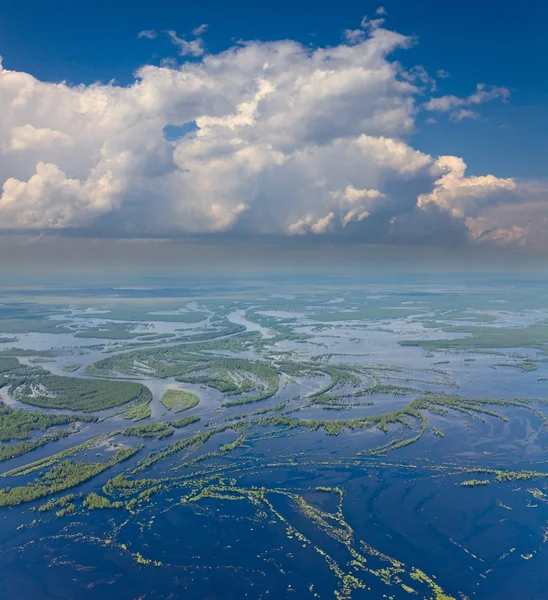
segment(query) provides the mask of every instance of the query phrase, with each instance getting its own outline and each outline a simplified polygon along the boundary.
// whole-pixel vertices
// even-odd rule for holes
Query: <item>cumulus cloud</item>
[[[335,215],[332,211],[323,217],[316,219],[309,214],[288,226],[288,233],[293,234],[304,234],[310,232],[316,234],[323,234],[330,230]]]
[[[75,227],[85,225],[94,217],[112,209],[115,205],[117,194],[123,186],[123,179],[112,176],[112,172],[104,165],[93,170],[86,182],[70,178],[54,164],[39,162],[36,166],[36,172],[26,181],[21,181],[15,178],[9,178],[4,182],[0,199],[0,226],[5,227],[24,228],[33,229],[37,227],[54,228]]]
[[[506,194],[516,192],[517,185],[513,178],[498,178],[492,175],[466,177],[466,165],[462,158],[451,156],[442,156],[435,163],[435,169],[439,170],[442,174],[440,178],[436,180],[433,191],[419,196],[417,206],[422,209],[431,203],[457,217],[476,215],[480,209],[491,204],[504,201]]]
[[[344,228],[352,221],[360,222],[369,216],[374,205],[382,199],[386,198],[387,195],[375,189],[357,189],[349,184],[343,192],[337,191],[332,194],[333,198],[339,201],[341,208],[341,222]],[[345,213],[345,207],[349,208]]]
[[[29,124],[12,128],[10,132],[10,136],[8,148],[12,150],[20,150],[35,149],[46,150],[56,145],[68,147],[73,145],[73,140],[70,135],[59,131],[47,128],[36,128]]]
[[[537,184],[523,184],[517,187],[515,201],[502,204],[495,204],[487,207],[474,216],[468,216],[465,220],[471,239],[477,243],[489,243],[506,246],[529,247],[544,251],[548,250],[548,191],[545,186]]]
[[[504,237],[500,231],[521,227],[527,240],[534,225],[496,221],[496,210],[509,205],[545,202],[541,191],[493,175],[467,176],[465,162],[456,156],[434,157],[411,146],[417,112],[432,80],[421,66],[406,68],[391,54],[409,48],[415,40],[384,28],[381,19],[364,20],[358,33],[337,46],[311,49],[291,40],[268,42],[241,42],[219,54],[206,53],[201,37],[207,26],[195,28],[191,41],[167,31],[182,56],[194,58],[177,65],[171,62],[141,67],[132,85],[98,84],[74,86],[40,81],[28,74],[0,68],[0,229],[85,231],[87,235],[155,237],[230,231],[237,234],[336,236],[378,243],[405,241],[445,243],[447,239],[478,243]],[[466,99],[445,96],[427,101],[429,110],[451,113],[468,110],[495,98],[508,98],[504,88],[480,86]]]
[[[510,96],[510,89],[500,86],[488,86],[484,84],[478,84],[474,93],[467,97],[463,98],[452,95],[448,95],[432,98],[424,104],[424,108],[429,111],[433,111],[450,113],[450,118],[457,121],[466,118],[478,118],[477,112],[467,107],[478,105],[492,100],[499,99],[507,102]],[[438,78],[440,76],[438,70]]]

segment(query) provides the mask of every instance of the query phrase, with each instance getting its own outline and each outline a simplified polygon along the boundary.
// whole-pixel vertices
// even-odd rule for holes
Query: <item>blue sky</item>
[[[369,244],[500,247],[548,249],[548,79],[544,76],[548,45],[544,30],[548,15],[548,4],[537,2],[440,2],[432,0],[369,2],[280,1],[276,3],[203,1],[198,3],[97,1],[91,4],[34,1],[0,6],[0,155],[0,235],[39,235],[150,239],[212,236],[217,240],[286,236]]]
[[[136,39],[140,30],[174,30],[183,34],[205,22],[210,26],[204,40],[209,51],[215,53],[229,47],[235,39],[277,40],[287,38],[314,45],[339,44],[344,29],[356,27],[364,15],[374,15],[378,2],[339,2],[288,0],[268,3],[245,0],[236,3],[223,0],[194,2],[98,0],[90,4],[55,0],[46,3],[33,0],[29,2],[4,2],[0,12],[0,52],[7,68],[25,71],[45,80],[87,84],[99,80],[105,82],[113,79],[122,84],[131,83],[135,69],[146,63],[158,64],[161,58],[175,54],[166,37],[150,40]],[[501,177],[547,178],[546,157],[548,150],[548,78],[544,76],[548,54],[548,39],[544,31],[548,18],[548,3],[527,0],[518,4],[507,0],[478,2],[467,0],[455,3],[426,0],[388,0],[382,3],[387,12],[387,26],[404,34],[417,36],[419,43],[402,57],[406,64],[422,64],[431,72],[442,69],[450,73],[450,78],[438,82],[440,93],[462,96],[471,93],[478,81],[508,87],[512,92],[511,103],[492,107],[484,120],[455,124],[442,121],[432,128],[420,124],[414,143],[425,151],[435,153],[456,153],[466,157],[470,175],[487,171]]]

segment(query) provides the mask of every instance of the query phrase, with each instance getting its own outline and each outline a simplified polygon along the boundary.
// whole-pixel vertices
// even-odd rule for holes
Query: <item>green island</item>
[[[123,507],[123,503],[118,501],[116,502],[111,502],[108,498],[99,495],[92,491],[85,499],[82,505],[89,510],[121,508]]]
[[[141,384],[130,382],[109,381],[60,376],[52,374],[41,367],[33,367],[22,365],[16,358],[2,358],[0,362],[0,387],[7,387],[8,391],[20,402],[42,408],[51,409],[65,409],[89,413],[119,406],[130,402],[149,401],[152,397],[150,390]]]
[[[124,416],[126,419],[130,419],[134,421],[138,421],[146,419],[150,417],[152,413],[152,410],[150,406],[150,402],[144,401],[146,402],[141,402],[130,407],[124,411]]]
[[[447,333],[471,334],[465,337],[457,339],[423,340],[403,340],[398,343],[403,346],[419,346],[427,350],[456,349],[464,350],[475,349],[520,348],[532,348],[542,350],[548,350],[548,322],[540,321],[530,326],[510,328],[506,327],[482,327],[463,325],[441,325],[440,330]]]
[[[25,440],[30,438],[32,433],[37,431],[44,432],[49,428],[81,422],[93,422],[97,420],[95,416],[81,415],[53,414],[27,410],[15,409],[5,405],[0,405],[0,441],[4,442],[14,440]]]
[[[69,373],[71,373],[76,371],[83,365],[79,364],[70,364],[72,365],[67,365],[63,367],[62,368],[63,371]]]
[[[25,454],[78,432],[78,424],[97,422],[97,417],[88,415],[62,415],[10,408],[4,405],[0,405],[0,442],[11,442],[15,440],[23,440],[16,443],[0,443],[0,461],[5,461]],[[31,436],[37,432],[45,432],[51,428],[71,424],[71,428],[59,429],[42,436],[31,439]]]
[[[168,422],[170,426],[177,428],[182,428],[187,426],[193,423],[200,421],[200,417],[198,416],[186,416],[176,420]]]
[[[31,502],[49,495],[75,487],[119,463],[128,459],[138,452],[140,448],[128,448],[119,448],[107,462],[94,462],[65,460],[53,466],[34,481],[24,486],[9,487],[0,489],[0,507],[11,507],[22,503]]]
[[[157,422],[130,427],[125,430],[124,434],[128,436],[147,437],[157,437],[159,440],[170,436],[174,433],[167,423],[163,422]]]
[[[191,392],[174,389],[168,389],[163,394],[160,401],[165,407],[169,411],[173,410],[176,413],[188,410],[196,407],[199,403],[199,398]]]

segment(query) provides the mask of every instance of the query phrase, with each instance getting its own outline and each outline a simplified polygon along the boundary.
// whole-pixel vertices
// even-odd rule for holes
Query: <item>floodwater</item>
[[[0,598],[120,600],[147,599],[335,598],[386,598],[436,597],[408,573],[420,568],[453,599],[532,600],[548,598],[548,561],[545,547],[548,536],[548,478],[502,481],[473,469],[546,472],[548,436],[542,417],[548,395],[548,363],[539,349],[505,348],[502,356],[472,352],[431,352],[398,344],[398,340],[455,339],[469,334],[443,332],[415,316],[318,324],[308,313],[272,309],[275,299],[294,300],[295,294],[264,295],[271,299],[261,312],[274,317],[295,319],[292,330],[312,336],[305,341],[277,341],[275,351],[291,361],[315,361],[324,365],[346,364],[379,369],[385,383],[412,387],[417,391],[407,395],[373,393],[358,399],[364,404],[344,410],[329,410],[320,404],[302,408],[328,381],[328,376],[283,377],[277,394],[252,406],[221,407],[226,398],[215,388],[178,382],[175,378],[127,377],[149,387],[153,394],[151,423],[195,415],[202,420],[176,432],[166,440],[138,439],[145,447],[135,456],[67,492],[103,494],[102,486],[118,473],[170,482],[134,514],[124,508],[86,511],[58,519],[54,511],[36,512],[44,499],[0,511]],[[323,429],[294,428],[283,431],[252,426],[244,444],[223,456],[217,449],[236,440],[240,432],[228,429],[210,439],[199,450],[174,453],[138,475],[130,475],[141,459],[179,441],[251,411],[271,408],[285,401],[294,411],[287,416],[305,420],[344,420],[379,415],[400,409],[425,392],[453,394],[466,398],[530,399],[537,413],[515,406],[495,407],[501,415],[429,414],[427,430],[417,442],[377,456],[367,451],[418,432],[417,426],[391,425],[386,433],[374,427],[327,435]],[[54,362],[40,365],[58,375],[82,377],[85,367],[136,341],[76,338],[73,333],[53,334],[16,334],[17,342],[0,344],[0,349],[55,350]],[[103,410],[98,423],[80,424],[78,433],[3,464],[3,472],[75,446],[95,436],[122,430],[132,422]],[[264,489],[269,505],[243,498],[207,497],[195,502],[181,501],[206,474],[243,489]],[[498,327],[523,327],[548,317],[548,309],[508,310],[490,298],[481,314],[496,316]],[[167,388],[191,391],[201,399],[198,406],[181,414],[168,413],[159,400]],[[228,312],[228,319],[270,340],[276,333],[246,318],[247,305]],[[150,321],[146,333],[199,332],[209,321],[190,325]],[[322,519],[352,532],[345,540],[297,505],[296,495],[322,510]],[[366,582],[344,595],[334,566]],[[337,288],[325,302],[330,311],[344,308],[349,298]],[[537,362],[535,372],[499,365],[516,362],[515,354]],[[1,486],[23,485],[37,477],[35,473],[18,478],[9,476]],[[0,388],[0,398],[9,406],[30,409],[10,396],[6,388]],[[337,512],[336,494],[318,492],[317,487],[342,489],[341,513]],[[369,301],[386,300],[386,306],[395,306],[390,292],[368,295]],[[357,569],[353,552],[367,556],[369,572]],[[401,305],[431,309],[434,299],[425,304],[402,297]],[[101,320],[87,318],[78,312],[80,327],[96,326]],[[489,478],[488,485],[461,486],[462,481]],[[135,445],[136,440],[120,434],[116,440]],[[65,373],[63,367],[80,363],[75,373]],[[146,347],[167,346],[180,342],[174,339]],[[394,568],[395,560],[400,567],[388,577],[382,570]],[[401,582],[417,588],[417,595],[402,587]],[[138,562],[137,554],[158,564]],[[198,459],[196,463],[180,467],[188,459]],[[86,458],[94,461],[95,448]],[[433,434],[434,426],[444,437]],[[191,307],[200,309],[199,299]]]

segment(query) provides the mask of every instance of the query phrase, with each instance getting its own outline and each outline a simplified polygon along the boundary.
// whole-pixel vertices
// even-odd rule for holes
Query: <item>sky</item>
[[[26,3],[0,2],[0,246],[26,256],[30,248],[53,261],[72,244],[117,249],[119,240],[130,240],[144,249],[168,243],[182,255],[190,248],[233,247],[248,241],[270,257],[268,248],[285,245],[306,254],[344,256],[345,248],[426,248],[491,257],[513,251],[542,257],[548,249],[548,79],[544,76],[548,44],[543,28],[548,16],[548,5],[538,2],[441,3],[430,0],[338,3],[281,0],[276,3],[203,1],[199,3],[98,1],[90,5],[56,0],[46,3],[33,0]]]

